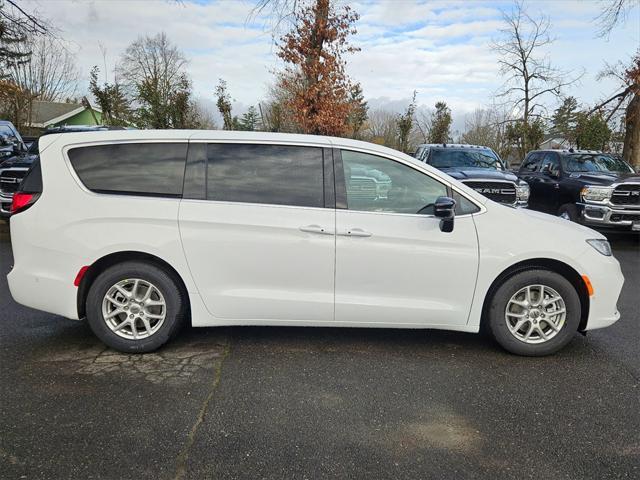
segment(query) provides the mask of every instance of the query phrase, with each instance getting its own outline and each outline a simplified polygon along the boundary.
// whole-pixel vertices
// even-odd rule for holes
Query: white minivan
[[[165,131],[114,131],[48,135],[40,140],[41,159],[31,170],[13,199],[10,224],[14,265],[7,278],[13,298],[21,304],[73,319],[86,319],[94,332],[106,345],[125,352],[149,352],[166,343],[187,320],[194,326],[251,325],[322,326],[447,329],[475,333],[484,327],[507,351],[524,355],[548,355],[566,345],[577,332],[606,327],[620,318],[616,305],[624,279],[606,239],[595,231],[555,217],[496,204],[443,173],[400,152],[372,144],[340,138],[271,133],[169,130]]]

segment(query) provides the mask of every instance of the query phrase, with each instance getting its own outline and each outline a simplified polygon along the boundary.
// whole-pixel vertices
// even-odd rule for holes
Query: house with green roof
[[[33,101],[31,112],[31,121],[27,126],[33,133],[38,133],[48,128],[75,125],[102,125],[102,113],[100,108],[92,105],[87,101],[80,103],[71,103],[40,101]]]

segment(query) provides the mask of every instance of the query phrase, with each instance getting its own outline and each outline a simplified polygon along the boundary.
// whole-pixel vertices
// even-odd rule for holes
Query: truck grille
[[[0,171],[0,193],[11,194],[17,191],[21,181],[26,174],[28,169],[16,169],[14,170],[6,170]]]
[[[374,200],[378,197],[377,186],[375,181],[371,179],[360,177],[351,177],[347,187],[348,189],[348,195],[350,199],[359,200]]]
[[[640,184],[623,184],[616,187],[612,194],[611,203],[618,205],[640,205]]]
[[[497,181],[464,181],[463,183],[473,189],[492,200],[503,204],[514,205],[516,202],[516,187],[513,182],[503,181],[505,182]]]

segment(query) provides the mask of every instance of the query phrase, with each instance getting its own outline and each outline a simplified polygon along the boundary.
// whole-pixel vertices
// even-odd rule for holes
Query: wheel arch
[[[545,269],[560,274],[565,278],[573,285],[577,292],[581,303],[581,317],[579,327],[579,331],[584,331],[587,324],[590,304],[588,290],[581,276],[573,267],[566,263],[558,260],[547,258],[534,258],[521,261],[510,266],[505,269],[494,279],[485,296],[482,309],[481,322],[481,326],[483,326],[487,317],[490,303],[496,291],[506,280],[514,275],[523,271],[537,269]]]
[[[190,311],[188,290],[182,277],[176,269],[169,263],[157,256],[149,253],[138,251],[121,251],[108,254],[100,258],[90,265],[78,286],[77,301],[78,318],[84,318],[86,315],[86,301],[89,290],[98,275],[108,268],[119,263],[130,261],[144,261],[155,265],[166,271],[177,280],[187,302],[187,307]]]

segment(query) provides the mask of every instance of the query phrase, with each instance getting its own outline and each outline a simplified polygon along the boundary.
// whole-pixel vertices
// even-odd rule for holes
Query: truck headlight
[[[524,202],[528,201],[530,194],[530,188],[528,184],[527,183],[523,183],[516,186],[516,195],[517,201],[521,201]]]
[[[608,241],[604,239],[588,239],[585,241],[601,254],[607,256],[611,256],[612,252],[611,247]]]
[[[581,196],[584,201],[592,201],[601,202],[610,199],[612,195],[613,189],[612,187],[587,186],[581,189]]]

